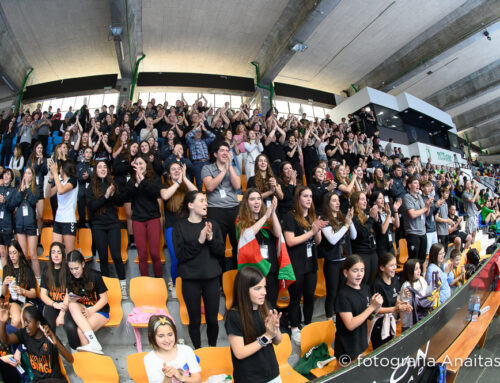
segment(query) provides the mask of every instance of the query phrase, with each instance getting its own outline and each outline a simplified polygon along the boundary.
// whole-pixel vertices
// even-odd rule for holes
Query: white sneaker
[[[128,298],[127,288],[126,284],[121,284],[121,290],[122,300],[127,300]]]
[[[294,329],[293,331],[292,329],[291,338],[292,340],[295,344],[300,346],[301,342],[301,331],[298,329]]]
[[[81,351],[94,353],[97,354],[104,355],[104,354],[101,347],[98,348],[93,346],[90,343],[84,346],[81,346],[77,348],[77,351]]]

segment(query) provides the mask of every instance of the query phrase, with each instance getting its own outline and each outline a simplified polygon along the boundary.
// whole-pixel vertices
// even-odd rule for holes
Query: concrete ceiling
[[[265,64],[279,74],[270,76],[276,81],[340,94],[354,83],[356,87],[370,86],[396,94],[407,92],[424,99],[449,113],[453,117],[461,136],[466,132],[486,149],[490,144],[484,137],[492,137],[491,150],[498,152],[500,108],[495,105],[500,98],[500,2],[496,0],[376,0],[317,0],[312,9],[309,0],[75,0],[0,0],[0,47],[4,54],[0,56],[0,71],[16,89],[20,88],[25,74],[30,68],[34,69],[29,85],[68,78],[114,73],[129,77],[136,53],[144,52],[146,56],[141,65],[141,71],[207,73],[254,77],[251,61],[262,59],[262,52],[271,53],[278,36],[282,41],[276,59]],[[109,25],[117,22],[116,6],[126,6],[135,18],[129,43],[125,30],[122,39],[126,59],[121,59],[118,47],[109,37]],[[308,47],[304,53],[282,52],[288,41],[296,41],[300,36]],[[14,92],[1,86],[0,101]],[[289,12],[299,9],[294,25]],[[492,40],[487,40],[482,33],[486,27]],[[120,9],[121,20],[126,20],[126,11]],[[302,14],[300,8],[301,1],[304,5]]]

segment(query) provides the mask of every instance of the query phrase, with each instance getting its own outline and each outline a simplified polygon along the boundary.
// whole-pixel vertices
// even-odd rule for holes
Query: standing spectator
[[[15,189],[12,185],[13,173],[11,169],[5,169],[2,175],[3,186],[2,184],[0,187],[0,255],[2,267],[5,267],[7,260],[7,247],[11,241],[13,226],[13,212],[15,208],[14,203],[14,198],[16,193]]]
[[[449,241],[449,228],[454,225],[453,220],[449,218],[448,214],[448,206],[447,201],[449,196],[449,192],[448,188],[443,186],[439,190],[439,199],[436,203],[437,209],[435,213],[435,217],[437,229],[438,240],[447,250]],[[428,244],[429,251],[430,248]]]
[[[430,198],[424,202],[423,198],[418,192],[420,187],[418,178],[414,176],[409,177],[407,182],[409,193],[405,194],[403,198],[403,208],[404,220],[403,220],[406,236],[408,246],[409,258],[417,258],[422,263],[425,261],[426,255],[427,242],[425,226],[425,219],[430,211],[430,207],[434,201]]]
[[[314,304],[314,293],[317,281],[317,247],[320,243],[322,238],[321,233],[321,229],[325,227],[328,222],[316,217],[312,196],[312,192],[310,188],[302,186],[295,191],[294,206],[294,210],[289,212],[283,219],[283,231],[290,258],[296,279],[296,282],[289,286],[290,299],[289,312],[289,316],[292,333],[291,338],[296,344],[300,344],[300,331],[299,326],[301,322],[301,313],[300,306],[301,298],[304,298],[303,308],[304,324],[311,324]]]
[[[32,116],[25,116],[21,122],[21,126],[19,130],[18,136],[20,137],[17,142],[19,143],[22,153],[24,159],[27,160],[30,152],[32,140],[33,138],[34,130],[32,122]]]
[[[276,195],[280,199],[284,198],[281,187],[277,181],[269,164],[269,162],[265,154],[259,154],[256,159],[254,176],[248,179],[247,185],[247,189],[252,188],[256,188],[260,192],[263,199],[269,207],[273,195]]]
[[[255,173],[255,166],[256,160],[259,154],[263,152],[263,147],[257,136],[256,132],[252,129],[248,134],[248,138],[244,145],[246,151],[245,172],[247,179],[253,177]]]
[[[132,165],[134,169],[134,177],[130,179],[128,186],[128,190],[132,204],[132,219],[133,229],[139,260],[139,267],[141,276],[149,276],[148,263],[148,247],[153,265],[153,269],[155,277],[162,278],[162,265],[160,257],[160,247],[161,225],[160,219],[161,215],[158,200],[160,196],[160,182],[158,178],[155,174],[149,159],[138,156]]]
[[[6,131],[2,134],[1,145],[2,143],[0,162],[0,166],[7,166],[9,163],[12,149],[12,145],[14,137],[16,136],[15,121],[13,118],[8,124]]]
[[[282,198],[279,198],[278,207],[278,216],[282,219],[287,213],[293,209],[294,204],[294,200],[295,190],[297,186],[297,173],[289,162],[285,161],[280,164],[279,169],[279,184],[283,194]]]
[[[87,223],[86,216],[86,208],[87,206],[85,196],[85,192],[90,182],[91,177],[93,172],[91,161],[93,156],[93,151],[91,147],[86,147],[84,150],[82,161],[78,163],[76,169],[77,173],[78,187],[78,201],[77,206],[79,217],[78,227],[80,228],[89,227]]]
[[[19,145],[15,146],[13,155],[10,160],[9,166],[8,166],[14,173],[14,178],[18,181],[21,177],[21,173],[24,167],[25,161],[24,157],[22,155],[21,149]]]
[[[43,188],[45,177],[48,173],[47,158],[44,157],[43,150],[43,146],[39,141],[34,144],[33,150],[28,160],[27,167],[33,168],[35,173],[35,180],[36,186],[38,190],[38,200],[36,206],[36,214],[38,234],[41,233],[42,228],[43,224],[44,200],[44,192]],[[37,240],[40,241],[40,236]]]
[[[186,135],[186,139],[189,149],[190,158],[193,163],[196,185],[199,191],[202,191],[202,179],[203,181],[202,169],[209,164],[209,156],[208,145],[215,140],[216,136],[205,128],[203,122],[200,122]]]
[[[301,184],[303,183],[302,174],[303,176],[302,168],[300,160],[302,153],[301,142],[298,142],[297,138],[292,134],[289,138],[288,146],[285,150],[286,158],[287,156],[287,161],[291,163],[293,168],[297,173],[297,182]]]
[[[207,214],[207,202],[204,195],[198,191],[191,191],[186,194],[184,201],[184,208],[188,213],[188,217],[178,221],[175,225],[172,234],[175,252],[178,262],[178,268],[179,274],[182,278],[182,294],[185,300],[189,318],[189,332],[191,340],[195,349],[201,347],[200,327],[201,323],[201,298],[203,297],[207,327],[208,344],[212,347],[216,346],[218,334],[218,323],[217,319],[220,295],[220,277],[222,273],[218,258],[224,257],[224,241],[216,221],[203,219]]]
[[[434,191],[434,187],[430,181],[420,181],[422,196],[424,203],[428,199],[432,199],[432,203],[429,208],[429,212],[425,218],[426,242],[426,256],[429,252],[430,248],[433,244],[438,242],[437,225],[435,216],[437,211],[444,201],[444,200],[435,199],[431,193]]]
[[[463,201],[466,215],[466,233],[471,235],[471,240],[473,244],[475,241],[475,236],[477,231],[478,225],[478,217],[479,213],[476,207],[476,203],[478,200],[480,189],[478,184],[473,185],[471,180],[467,180],[465,184],[465,190],[461,197]]]
[[[217,223],[220,229],[224,243],[228,234],[232,249],[232,256],[231,269],[237,268],[237,245],[235,229],[235,222],[239,209],[239,202],[237,196],[237,192],[241,187],[240,175],[232,165],[232,154],[226,142],[221,141],[216,144],[214,156],[215,162],[204,167],[201,172],[201,177],[206,188],[208,204],[208,218]],[[223,264],[223,272],[225,268]]]

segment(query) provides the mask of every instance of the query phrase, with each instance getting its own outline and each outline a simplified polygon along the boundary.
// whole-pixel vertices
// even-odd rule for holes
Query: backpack
[[[408,289],[411,295],[412,309],[413,307],[412,314],[413,323],[416,323],[425,317],[433,310],[439,306],[440,302],[440,298],[439,293],[441,285],[441,281],[439,279],[438,273],[434,272],[432,276],[433,280],[433,291],[429,294],[424,296],[420,294],[417,290],[410,286],[409,285]]]
[[[478,249],[470,249],[467,253],[467,264],[472,264],[470,265],[478,266],[480,262],[480,256],[478,251],[476,250]]]
[[[447,373],[446,364],[438,363],[433,366],[429,366],[425,368],[423,372],[418,381],[418,383],[446,383],[446,379]]]

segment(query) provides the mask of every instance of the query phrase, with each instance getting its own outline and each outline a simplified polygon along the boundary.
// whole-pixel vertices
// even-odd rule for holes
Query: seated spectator
[[[445,248],[442,244],[438,243],[432,245],[429,254],[429,263],[426,272],[426,280],[428,284],[433,290],[439,287],[440,304],[444,303],[449,298],[451,294],[450,284],[453,279],[453,274],[450,274],[452,267],[450,263],[444,263],[444,258],[446,253]],[[440,281],[440,286],[436,283]]]
[[[426,281],[421,275],[421,267],[418,259],[408,259],[404,266],[401,278],[400,300],[406,302],[413,307],[412,296],[407,288],[410,287],[416,291],[416,293],[423,297],[431,293],[429,286]],[[413,314],[409,311],[401,311],[402,331],[405,331],[414,325]]]

